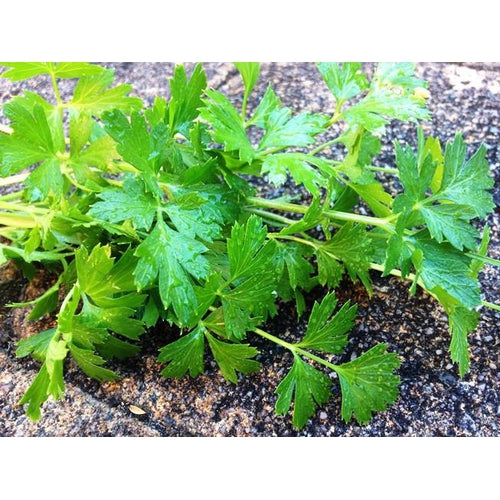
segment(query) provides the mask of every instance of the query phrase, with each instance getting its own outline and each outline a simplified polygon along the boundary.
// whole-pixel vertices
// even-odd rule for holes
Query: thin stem
[[[18,203],[14,203],[14,204],[4,200],[0,200],[0,209],[5,210],[9,210],[19,212],[25,212],[33,214],[46,214],[48,210],[44,208],[32,206],[23,205]]]
[[[363,167],[369,170],[397,175],[399,174],[399,170],[394,168],[384,167],[380,167],[369,165]]]
[[[24,174],[19,174],[0,179],[0,187],[7,186],[24,182],[26,179],[30,174],[31,173],[22,173]]]
[[[19,199],[22,197],[22,193],[19,191],[14,191],[16,192],[11,192],[0,196],[0,200],[5,201],[7,201]]]
[[[267,237],[271,239],[282,239],[296,242],[302,244],[310,246],[315,249],[318,249],[320,245],[316,243],[313,241],[311,241],[291,235],[282,235],[278,233],[269,233],[268,232]]]
[[[332,219],[355,222],[366,225],[370,225],[380,227],[392,233],[394,230],[389,219],[380,218],[345,212],[330,210],[323,210],[322,215]],[[304,206],[286,202],[267,199],[256,197],[248,197],[247,199],[251,204],[268,208],[272,208],[285,211],[304,214],[307,212],[308,208]]]
[[[487,301],[483,301],[480,303],[484,306],[497,311],[500,311],[500,305],[495,304]]]
[[[246,113],[247,104],[248,98],[248,93],[245,91],[243,99],[241,112],[241,116],[243,123],[245,123]]]
[[[321,358],[297,346],[298,345],[291,344],[259,328],[255,328],[253,331],[260,336],[269,340],[291,351],[294,355],[299,354],[303,356],[307,357],[327,367],[336,372],[338,372],[340,367]]]
[[[37,225],[35,221],[32,217],[25,215],[16,214],[8,213],[0,213],[0,224],[7,226],[14,226],[17,228],[23,228],[28,229],[33,228]]]
[[[56,77],[55,78],[55,74],[52,70],[50,73],[55,96],[57,104],[61,109],[61,113],[62,113],[62,109],[63,103],[59,90]]]
[[[298,221],[296,221],[277,214],[256,208],[249,207],[246,209],[250,212],[260,216],[264,218],[270,219],[274,221],[279,222],[284,225],[290,225]]]
[[[500,266],[500,260],[495,259],[493,258],[472,253],[468,253],[464,254],[471,258],[491,265],[496,266]]]
[[[311,155],[315,155],[320,152],[332,145],[333,145],[339,142],[337,137],[337,139],[331,140],[324,143],[312,150],[307,154]]]

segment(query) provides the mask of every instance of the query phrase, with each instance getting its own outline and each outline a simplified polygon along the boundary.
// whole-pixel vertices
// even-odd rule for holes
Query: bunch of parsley
[[[332,394],[332,380],[322,371],[326,368],[337,373],[342,395],[342,417],[364,423],[397,399],[399,358],[380,343],[349,363],[335,364],[331,360],[345,349],[357,309],[350,301],[339,306],[334,292],[344,274],[361,281],[371,295],[370,269],[410,280],[412,294],[419,285],[442,303],[448,315],[451,335],[450,352],[462,376],[469,370],[468,334],[477,327],[480,306],[499,307],[481,300],[478,273],[485,262],[497,263],[487,256],[488,226],[480,235],[477,226],[494,207],[490,190],[493,186],[483,146],[468,158],[465,143],[459,134],[443,150],[438,140],[418,130],[418,147],[395,144],[396,168],[374,167],[372,159],[379,153],[385,125],[391,120],[418,122],[427,118],[425,82],[415,76],[413,64],[379,64],[370,80],[359,63],[319,63],[317,67],[336,102],[334,114],[292,113],[269,86],[250,117],[246,105],[259,76],[259,63],[236,63],[245,85],[240,108],[218,91],[206,88],[206,76],[200,64],[188,76],[183,66],[177,66],[170,82],[170,100],[159,97],[147,108],[139,98],[129,96],[131,85],[113,86],[114,71],[86,63],[1,63],[8,68],[1,76],[16,81],[46,74],[54,86],[52,103],[30,90],[2,105],[10,125],[0,128],[0,184],[11,189],[0,198],[0,263],[14,261],[30,279],[39,264],[58,274],[57,282],[31,303],[31,321],[57,310],[57,326],[18,342],[17,357],[32,356],[43,364],[21,401],[31,419],[41,418],[41,406],[50,395],[56,400],[64,394],[64,363],[69,357],[91,378],[111,381],[119,376],[104,366],[107,360],[138,355],[140,337],[161,319],[178,328],[180,337],[159,351],[164,377],[196,376],[204,371],[205,350],[210,350],[224,378],[236,384],[239,375],[258,371],[257,350],[248,343],[255,334],[288,349],[294,357],[292,367],[277,388],[276,413],[285,414],[293,407],[293,425],[299,429]],[[311,310],[304,338],[293,344],[260,328],[277,313],[281,301],[294,301],[299,317],[306,311],[304,295],[318,285],[329,291]],[[308,205],[285,197],[270,199],[260,195],[249,180],[258,176],[278,187],[289,179],[310,194]],[[402,191],[393,198],[374,175],[377,170],[398,176]],[[63,102],[57,85],[62,78],[76,80],[71,100]],[[319,140],[333,124],[343,124],[343,132],[331,142]],[[373,215],[360,215],[355,209],[362,202]]]

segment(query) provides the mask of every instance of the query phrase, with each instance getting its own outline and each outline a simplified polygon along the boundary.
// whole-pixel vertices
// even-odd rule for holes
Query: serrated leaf
[[[469,249],[475,249],[477,246],[477,241],[479,237],[479,232],[468,223],[475,215],[471,208],[467,206],[441,204],[443,205],[423,206],[419,210],[425,220],[428,229],[431,235],[438,243],[442,243],[445,239],[451,243],[455,248],[462,250],[464,246]]]
[[[45,199],[50,195],[57,197],[62,195],[64,187],[64,179],[60,168],[60,164],[57,158],[51,158],[40,165],[32,172],[25,181],[29,198],[31,202],[41,201]]]
[[[132,85],[124,84],[109,88],[114,79],[114,72],[110,70],[105,70],[93,75],[82,76],[79,80],[75,88],[73,98],[67,105],[70,108],[80,111],[85,111],[95,116],[101,116],[105,111],[119,110],[127,114],[142,108],[142,100],[136,97],[127,97],[132,89]]]
[[[364,227],[360,225],[355,225],[349,222],[343,225],[335,234],[331,239],[321,244],[317,251],[320,254],[327,254],[341,261],[344,265],[353,281],[358,277],[360,278],[367,290],[371,293],[371,287],[369,274],[371,250],[371,240],[368,236]]]
[[[45,362],[41,367],[37,375],[18,403],[20,405],[29,404],[25,411],[29,418],[34,421],[41,419],[41,413],[40,406],[47,400],[49,395],[50,395],[48,390],[50,382],[50,379]]]
[[[46,356],[49,344],[56,332],[56,328],[52,328],[23,339],[17,342],[16,357],[21,358],[30,355],[35,359],[40,361],[44,361]]]
[[[293,153],[281,153],[267,156],[262,165],[262,174],[267,174],[269,179],[276,187],[286,183],[288,171],[297,185],[303,185],[314,197],[319,197],[320,193],[320,187],[327,183],[326,182],[320,172],[309,165],[308,161],[304,161],[304,155]]]
[[[180,378],[188,372],[192,378],[196,377],[204,371],[204,328],[200,326],[188,334],[181,337],[177,340],[160,349],[158,360],[163,363],[168,363],[168,366],[162,370],[161,374],[166,377],[175,377]]]
[[[357,305],[351,306],[348,300],[334,315],[333,313],[337,304],[337,300],[333,292],[326,295],[320,304],[315,302],[310,316],[305,336],[297,345],[298,347],[322,351],[326,353],[333,353],[338,354],[342,352],[347,343],[347,333],[354,325],[354,320],[357,310]]]
[[[247,344],[236,344],[223,342],[218,340],[207,332],[204,333],[209,343],[213,355],[225,379],[236,384],[238,381],[237,371],[244,374],[252,373],[260,369],[261,364],[253,359],[259,352],[257,349]]]
[[[2,74],[2,78],[7,78],[13,81],[25,80],[36,76],[45,74],[49,75],[53,74],[57,78],[75,78],[90,75],[94,75],[102,73],[105,69],[99,66],[83,62],[61,62],[57,64],[53,63],[37,62],[1,62],[0,65],[6,66],[10,68]]]
[[[275,393],[279,395],[275,407],[276,414],[283,415],[289,411],[293,400],[294,405],[293,414],[293,425],[299,429],[303,427],[311,416],[316,412],[316,407],[325,403],[330,399],[332,382],[328,377],[302,360],[299,356],[294,356],[294,362],[290,371],[277,387]]]
[[[179,232],[199,237],[203,241],[211,242],[215,239],[220,237],[224,220],[223,216],[219,209],[219,204],[196,193],[192,192],[180,196],[163,207],[164,212],[169,216],[172,222]]]
[[[280,243],[278,249],[284,262],[287,274],[289,285],[293,291],[299,288],[308,290],[310,286],[311,276],[314,270],[312,265],[305,257],[310,255],[311,253],[307,247],[290,242],[286,244]]]
[[[11,120],[14,131],[11,135],[2,134],[0,138],[0,153],[2,160],[1,175],[10,175],[40,162],[56,160],[57,147],[58,145],[53,136],[46,112],[42,106],[37,103],[31,111],[17,101],[12,101],[4,105],[4,113]]]
[[[224,150],[229,152],[236,151],[239,153],[239,159],[250,164],[255,157],[256,153],[251,144],[246,132],[241,118],[233,104],[222,94],[212,89],[204,91],[208,98],[204,100],[205,107],[200,110],[200,116],[212,126],[212,135],[214,140],[224,145]]]
[[[484,217],[494,209],[493,197],[489,191],[493,186],[494,182],[490,175],[487,161],[485,157],[486,149],[483,144],[469,160],[465,162],[466,145],[461,135],[457,134],[453,142],[446,145],[444,161],[443,178],[441,186],[437,194],[440,198],[471,207],[478,217]]]
[[[274,313],[276,309],[274,303],[277,297],[276,289],[282,272],[282,265],[274,241],[266,241],[267,230],[258,217],[252,215],[243,226],[236,222],[232,229],[231,236],[227,241],[227,252],[229,259],[230,275],[228,287],[223,290],[221,294],[227,333],[230,339],[242,339],[246,331],[252,329],[256,324],[256,319],[263,320],[270,313]]]
[[[100,201],[93,204],[89,212],[90,215],[98,220],[103,220],[114,223],[119,223],[127,220],[131,221],[135,229],[142,229],[149,230],[155,217],[158,206],[157,200],[148,193],[146,193],[142,184],[138,179],[132,176],[125,176],[123,183],[123,187],[119,189],[109,189],[99,194]]]
[[[196,314],[197,303],[196,297],[190,275],[198,279],[202,279],[208,276],[209,268],[208,262],[202,254],[208,250],[204,245],[187,235],[173,230],[160,219],[144,241],[137,248],[134,255],[140,259],[134,273],[137,287],[140,289],[158,282],[160,296],[165,309],[172,305],[180,324],[185,325],[189,323],[192,316]]]
[[[105,362],[105,360],[90,350],[80,348],[70,343],[70,350],[72,356],[82,371],[90,377],[99,381],[112,380],[117,380],[120,378],[114,371],[101,367]]]
[[[199,109],[204,105],[201,97],[206,85],[206,76],[201,64],[196,64],[188,81],[185,70],[182,65],[176,65],[173,78],[169,80],[171,96],[168,106],[168,111],[169,125],[171,136],[178,132],[189,138],[189,131],[193,126],[193,121],[199,114]]]
[[[368,81],[366,75],[361,72],[361,63],[355,62],[334,63],[330,62],[317,63],[317,67],[330,91],[331,91],[336,101],[341,103],[357,95],[368,87]]]
[[[342,394],[342,418],[347,422],[354,416],[360,424],[367,424],[372,416],[372,412],[385,410],[387,406],[395,401],[399,393],[398,388],[401,379],[392,372],[400,366],[401,362],[396,354],[386,352],[387,344],[379,344],[352,361],[341,365],[337,368]]]
[[[258,151],[263,151],[276,148],[281,149],[294,146],[299,147],[307,146],[314,143],[314,136],[325,130],[328,120],[325,115],[311,114],[306,112],[292,117],[292,112],[288,107],[274,110],[270,113],[265,123],[265,133],[258,147]]]
[[[430,291],[438,287],[443,289],[460,303],[467,308],[473,308],[481,304],[481,300],[479,287],[476,279],[472,278],[469,273],[469,267],[470,259],[456,250],[450,245],[445,243],[439,244],[425,237],[425,234],[419,237],[415,242],[416,248],[422,251],[423,257],[422,262],[417,264],[414,260],[414,264],[426,289]]]
[[[450,346],[451,360],[459,364],[459,373],[461,378],[469,371],[470,363],[470,359],[468,339],[468,334],[472,332],[477,328],[479,319],[479,313],[473,309],[472,311],[462,307],[456,307],[449,316],[450,329],[452,336]]]
[[[256,62],[235,62],[234,64],[240,73],[242,77],[244,83],[245,89],[245,93],[247,96],[250,94],[258,80],[260,71],[260,64]]]
[[[382,88],[368,93],[362,100],[343,111],[342,115],[348,124],[360,126],[373,133],[384,132],[385,125],[392,119],[415,122],[421,120],[427,120],[430,116],[428,110],[426,109],[424,100],[411,96],[405,96]]]
[[[122,156],[124,160],[134,166],[142,172],[150,176],[159,171],[160,167],[164,162],[166,157],[166,146],[168,142],[169,132],[167,126],[161,122],[150,130],[144,117],[137,113],[133,113],[129,122],[125,115],[117,110],[112,110],[104,114],[102,118],[105,125],[105,130],[117,143],[117,150]],[[153,183],[148,183],[148,178],[143,176],[143,180],[151,191],[162,197],[162,191]]]

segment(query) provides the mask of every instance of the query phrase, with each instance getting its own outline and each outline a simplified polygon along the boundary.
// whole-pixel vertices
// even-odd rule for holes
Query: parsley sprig
[[[440,302],[448,314],[451,334],[450,351],[462,377],[469,369],[468,335],[477,327],[480,306],[500,308],[481,299],[478,274],[484,264],[499,264],[487,255],[490,228],[477,229],[494,207],[484,146],[469,156],[461,134],[443,148],[438,140],[417,129],[418,148],[395,143],[395,167],[373,166],[387,122],[398,120],[418,123],[429,118],[424,82],[415,76],[413,64],[379,64],[370,80],[359,63],[321,63],[317,66],[335,102],[333,114],[292,112],[269,85],[251,114],[246,104],[261,74],[258,63],[235,63],[245,85],[241,108],[217,90],[209,89],[202,66],[198,63],[189,76],[180,64],[170,81],[170,100],[157,97],[149,108],[131,94],[131,85],[113,86],[114,71],[86,63],[1,63],[8,68],[1,76],[16,81],[44,75],[54,87],[52,102],[29,90],[2,105],[8,123],[0,128],[0,187],[10,187],[0,198],[0,264],[12,260],[31,279],[40,264],[58,273],[57,282],[33,301],[15,306],[32,306],[30,320],[57,313],[57,326],[18,342],[17,356],[31,356],[42,363],[39,373],[20,401],[32,419],[39,419],[44,401],[63,397],[65,361],[70,357],[88,377],[109,381],[119,376],[104,366],[107,360],[138,355],[140,338],[162,319],[179,329],[179,338],[161,348],[158,358],[164,377],[195,377],[204,371],[205,354],[210,351],[223,377],[232,383],[261,367],[251,340],[257,335],[290,351],[292,366],[276,389],[276,414],[285,415],[293,408],[293,425],[301,429],[336,389],[326,371],[336,373],[342,396],[341,418],[367,424],[374,412],[384,410],[398,398],[400,358],[383,342],[347,363],[339,362],[355,320],[356,304],[338,305],[335,292],[345,274],[372,293],[370,274],[372,270],[411,281],[411,294],[420,286]],[[305,295],[319,285],[328,291],[312,308],[303,338],[294,343],[263,329],[267,320],[277,314],[281,302],[293,300],[299,317],[306,312]],[[279,187],[288,180],[308,192],[308,202],[262,196],[248,179],[250,174]],[[400,193],[389,193],[375,174],[379,172],[399,178]],[[58,87],[60,79],[75,80],[73,96],[64,102]],[[333,140],[320,141],[335,123],[342,133]],[[360,215],[355,208],[363,203],[372,215]]]

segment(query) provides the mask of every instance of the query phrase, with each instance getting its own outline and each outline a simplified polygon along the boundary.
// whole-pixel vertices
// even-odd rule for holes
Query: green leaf
[[[488,252],[488,248],[490,239],[490,227],[487,225],[485,225],[482,236],[481,241],[476,253],[480,257],[486,257]],[[471,276],[477,278],[479,273],[484,266],[484,262],[483,262],[478,259],[472,259],[470,264]]]
[[[186,234],[195,235],[202,240],[209,242],[220,237],[222,229],[221,226],[224,222],[224,218],[219,209],[219,204],[208,198],[208,199],[196,193],[192,192],[180,196],[163,207],[164,212],[168,214],[172,222],[179,232]]]
[[[40,162],[56,160],[57,146],[55,142],[46,112],[43,107],[37,104],[31,111],[17,101],[12,101],[4,105],[5,115],[11,120],[14,131],[11,135],[2,134],[0,138],[0,155],[2,159],[1,175],[10,175]]]
[[[384,190],[383,186],[378,181],[366,184],[360,184],[352,183],[348,185],[364,200],[377,217],[387,217],[392,214],[391,207],[393,200],[392,196]]]
[[[63,194],[64,184],[64,179],[61,172],[59,160],[54,157],[44,162],[31,173],[25,181],[29,198],[31,202],[40,201],[44,200],[50,195],[54,195],[55,197],[59,197]]]
[[[303,245],[299,245],[292,242],[286,243],[287,244],[281,243],[278,245],[278,249],[284,262],[287,273],[288,282],[292,290],[296,290],[298,288],[309,290],[311,283],[311,274],[313,273],[314,269],[312,265],[305,257],[309,256],[311,253],[308,248]]]
[[[208,276],[209,270],[208,262],[202,254],[208,250],[204,245],[187,235],[179,233],[166,225],[161,219],[142,243],[137,247],[135,254],[139,259],[134,275],[137,287],[140,289],[158,282],[160,297],[165,308],[172,306],[180,324],[185,325],[190,322],[190,318],[196,314],[197,301],[190,275],[197,279],[202,279]]]
[[[56,328],[52,328],[23,339],[17,342],[16,357],[21,358],[30,355],[35,359],[41,361],[45,360],[49,344],[56,332]]]
[[[35,421],[41,419],[41,406],[48,398],[50,394],[49,390],[50,379],[45,362],[41,367],[37,375],[18,403],[20,405],[28,404],[26,411],[26,413],[31,420]]]
[[[288,147],[303,147],[314,143],[314,136],[325,130],[328,120],[325,115],[304,113],[291,117],[292,111],[286,107],[283,108],[272,111],[265,122],[265,134],[258,146],[258,150],[263,151],[276,148],[281,149]]]
[[[473,210],[468,206],[441,204],[443,205],[423,206],[419,210],[425,220],[428,229],[431,235],[438,243],[442,243],[445,239],[451,243],[455,248],[462,250],[464,246],[469,249],[474,249],[477,247],[478,231],[468,223],[475,215]]]
[[[260,71],[260,64],[256,62],[235,62],[234,64],[240,73],[242,77],[244,83],[245,89],[245,95],[247,96],[250,94],[258,80]]]
[[[362,100],[345,110],[342,114],[347,123],[352,126],[356,125],[361,126],[370,132],[375,133],[383,133],[385,130],[384,126],[392,119],[404,121],[416,122],[420,120],[427,120],[429,117],[429,113],[425,106],[425,102],[417,97],[401,95],[384,88],[370,91]]]
[[[236,344],[219,341],[207,332],[204,333],[209,343],[213,355],[225,379],[236,384],[238,380],[237,372],[244,374],[256,372],[260,369],[260,363],[250,358],[255,357],[259,352],[257,349],[247,344]]]
[[[450,245],[445,243],[439,244],[427,238],[422,234],[415,241],[415,246],[423,252],[423,260],[415,266],[426,289],[431,292],[438,287],[443,289],[460,303],[467,308],[473,308],[479,306],[481,302],[479,287],[476,279],[470,276],[469,263],[470,265],[470,259],[461,253],[457,251]]]
[[[170,132],[172,136],[177,132],[179,132],[186,137],[189,137],[189,131],[194,125],[193,121],[199,116],[199,109],[204,105],[201,96],[206,86],[206,77],[201,64],[197,64],[194,69],[188,81],[185,70],[182,65],[176,65],[173,78],[169,80],[171,96],[168,106],[168,112]]]
[[[283,415],[289,411],[293,400],[294,404],[293,415],[293,426],[299,429],[303,427],[311,416],[316,412],[316,407],[325,403],[330,399],[332,382],[328,377],[302,360],[299,356],[294,356],[294,362],[290,371],[280,383],[274,392],[279,395],[275,407],[276,414]]]
[[[166,377],[173,377],[182,378],[188,371],[191,377],[196,377],[204,371],[204,333],[205,329],[200,325],[190,333],[181,337],[177,340],[160,349],[160,354],[157,360],[163,363],[169,363],[167,367],[162,370],[161,374]]]
[[[205,106],[200,112],[200,116],[212,126],[212,135],[214,140],[224,145],[224,150],[230,152],[237,151],[239,154],[239,159],[250,164],[255,157],[256,153],[248,137],[242,120],[238,112],[229,100],[222,94],[214,90],[209,89],[204,92],[208,98],[204,100]]]
[[[466,150],[464,140],[458,134],[452,144],[447,143],[443,166],[442,163],[439,144],[428,140],[424,142],[423,134],[420,129],[417,157],[408,146],[404,149],[396,144],[396,158],[400,173],[400,179],[406,191],[395,199],[393,206],[395,212],[403,214],[397,224],[401,232],[405,228],[417,227],[425,222],[432,237],[439,243],[446,240],[459,250],[464,248],[473,249],[477,247],[478,232],[469,222],[476,217],[483,217],[492,210],[494,206],[491,194],[488,190],[494,185],[489,175],[488,165],[484,157],[486,149],[480,148],[467,163],[465,159]],[[433,191],[432,197],[426,196],[429,188]],[[437,167],[443,167],[438,172]]]
[[[266,129],[266,124],[269,119],[269,116],[275,111],[281,109],[281,101],[274,91],[270,85],[267,88],[265,93],[256,109],[252,118],[248,121],[247,125],[254,125],[262,129]]]
[[[320,189],[326,182],[319,171],[310,166],[308,162],[303,159],[305,155],[294,153],[281,153],[267,156],[262,165],[262,174],[268,174],[269,181],[272,182],[275,186],[279,186],[285,183],[287,179],[287,173],[289,172],[297,185],[303,185],[314,197],[319,197],[320,193]]]
[[[358,277],[360,278],[367,290],[371,293],[371,287],[369,274],[371,254],[372,250],[371,245],[371,241],[364,227],[360,225],[355,225],[349,222],[343,225],[335,234],[332,239],[328,240],[319,247],[317,251],[318,254],[326,254],[339,260],[342,261],[350,276],[353,281]],[[335,275],[339,274],[336,271]]]
[[[322,351],[326,353],[333,353],[338,354],[342,352],[347,343],[347,332],[352,329],[357,310],[357,305],[351,306],[349,300],[338,310],[336,314],[333,314],[337,304],[337,300],[333,292],[326,295],[320,304],[315,302],[310,316],[305,336],[297,345],[298,347]]]
[[[161,166],[165,162],[166,156],[166,147],[168,140],[169,134],[167,126],[161,122],[150,130],[143,115],[137,113],[133,113],[129,122],[125,115],[117,110],[112,110],[104,114],[102,118],[105,125],[105,131],[118,143],[117,148],[123,159],[144,173],[150,174],[158,172]],[[153,186],[147,183],[147,178],[143,178],[149,189],[161,196],[162,194],[158,187]]]
[[[101,366],[105,363],[105,360],[90,350],[80,348],[70,343],[70,349],[72,356],[82,371],[90,377],[99,381],[112,380],[118,380],[120,377],[114,372]]]
[[[472,332],[477,328],[479,320],[479,313],[474,310],[472,311],[462,307],[456,307],[449,316],[449,321],[452,337],[450,347],[451,359],[459,365],[459,373],[461,378],[469,371],[470,363],[470,358],[468,340],[468,334]]]
[[[353,415],[360,424],[367,424],[372,416],[372,412],[385,410],[387,406],[395,401],[398,395],[399,377],[393,373],[401,364],[396,353],[386,353],[387,344],[378,344],[354,360],[338,366],[336,370],[339,377],[342,394],[342,417],[347,423]]]
[[[40,62],[1,62],[0,65],[6,66],[10,68],[2,74],[2,78],[7,78],[13,81],[25,80],[40,75],[53,75],[57,78],[78,78],[84,76],[100,74],[106,70],[99,66],[83,62],[62,62],[57,64]]]
[[[425,81],[414,76],[415,70],[415,64],[408,62],[395,63],[383,62],[378,64],[377,68],[375,72],[372,85],[375,87],[388,88],[399,88],[405,93],[413,93],[415,88],[427,86]]]
[[[130,219],[135,229],[143,229],[147,231],[150,229],[156,214],[158,203],[150,194],[145,192],[143,185],[136,177],[131,175],[125,177],[123,183],[123,187],[118,189],[109,189],[99,194],[100,201],[93,204],[89,212],[90,215],[98,220],[102,220],[113,223],[119,223]]]
[[[256,326],[256,319],[262,321],[269,313],[273,314],[276,310],[274,303],[277,297],[277,289],[282,272],[282,267],[275,241],[266,241],[267,230],[258,217],[252,215],[243,226],[236,222],[232,229],[231,236],[227,241],[227,251],[229,259],[230,277],[228,285],[221,293],[226,329],[229,338],[241,340],[247,331]]]
[[[488,191],[493,187],[494,182],[490,175],[488,163],[485,157],[486,149],[483,144],[469,160],[465,162],[466,145],[461,135],[457,134],[453,142],[446,144],[442,184],[438,192],[439,198],[471,207],[478,217],[484,217],[495,209],[492,194]]]
[[[2,78],[7,78],[13,81],[19,81],[28,79],[40,75],[50,73],[47,63],[41,62],[0,62],[0,65],[11,68],[1,74]]]
[[[114,264],[114,260],[111,256],[111,249],[109,245],[104,246],[98,245],[93,248],[89,255],[87,249],[83,246],[76,251],[76,268],[80,286],[83,292],[91,296],[97,295],[97,292],[101,290],[102,286],[106,283],[106,279]]]
[[[80,78],[75,88],[73,99],[66,105],[71,109],[88,112],[94,116],[101,116],[105,111],[118,110],[128,114],[141,109],[142,105],[142,100],[136,97],[127,97],[132,89],[132,85],[124,84],[109,88],[114,79],[114,72],[110,70],[105,70],[96,74],[83,76]]]
[[[324,63],[317,63],[317,67],[329,89],[332,93],[337,103],[341,103],[357,95],[368,87],[368,81],[366,75],[361,72],[361,63],[356,62],[332,63],[322,62]]]

